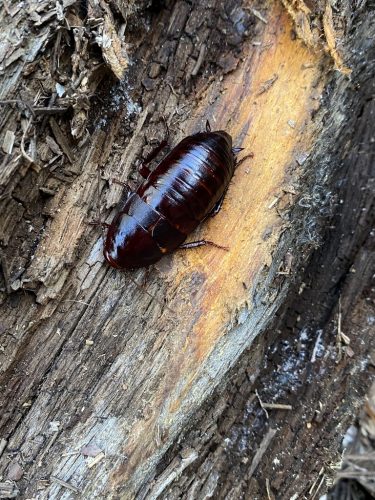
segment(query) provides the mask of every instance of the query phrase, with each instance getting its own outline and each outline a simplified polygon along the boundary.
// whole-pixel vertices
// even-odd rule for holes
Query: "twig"
[[[262,403],[264,409],[274,409],[287,410],[291,410],[294,408],[290,405],[286,404],[282,404],[274,403],[276,404],[270,403]]]
[[[312,496],[311,500],[315,500],[314,499],[318,493],[322,485],[325,478],[325,474],[323,474],[323,475],[320,482],[319,483],[317,487],[313,496]]]
[[[34,107],[32,108],[36,115],[37,114],[44,114],[48,115],[57,114],[62,114],[68,111],[69,107],[58,107],[54,106],[56,107]]]
[[[100,171],[100,167],[98,168],[97,169],[98,180],[97,185],[97,207],[98,215],[98,219],[102,224],[102,218],[100,202],[100,184],[101,178]],[[104,228],[105,227],[101,226],[103,241],[105,241],[105,233]]]
[[[88,468],[91,468],[98,464],[104,457],[105,459],[105,454],[103,451],[93,458],[93,460],[88,464]]]
[[[352,454],[344,455],[344,459],[347,460],[357,461],[368,460],[375,460],[375,452],[371,452],[373,453],[357,454]]]
[[[65,487],[65,488],[70,490],[76,493],[80,493],[80,490],[76,487],[61,479],[55,476],[50,476],[51,481],[55,482],[61,486]]]
[[[257,390],[255,390],[256,395],[258,399],[260,405],[262,409],[265,413],[266,414],[266,418],[269,419],[269,415],[261,399]]]
[[[55,431],[57,432],[54,432],[50,439],[38,462],[38,467],[41,467],[43,459],[48,452],[51,447],[57,438],[59,434],[59,431]]]
[[[340,471],[336,473],[337,478],[354,479],[362,477],[369,477],[373,478],[374,476],[374,471],[368,471],[364,472],[360,471],[353,471],[348,470],[344,471]]]
[[[29,103],[20,99],[9,99],[7,100],[0,100],[0,105],[5,104],[5,105],[10,104],[18,104],[22,105],[28,109],[33,116],[34,114],[33,106]]]
[[[266,478],[266,488],[268,500],[272,500],[270,489],[270,483],[269,478]]]
[[[250,9],[254,16],[256,17],[263,22],[263,23],[268,24],[268,22],[262,14],[257,10],[252,8],[253,9]]]
[[[174,88],[170,82],[166,82],[167,84],[170,88],[173,94],[177,97],[179,97]]]
[[[267,208],[270,209],[271,209],[276,205],[279,200],[279,197],[275,197],[273,201],[271,202]]]
[[[248,478],[250,479],[258,466],[263,456],[277,431],[278,430],[274,429],[270,428],[267,433],[264,437],[256,453],[253,458],[249,471]]]
[[[319,478],[324,472],[324,467],[322,467],[319,472],[318,475],[310,488],[309,493],[311,495],[312,495],[315,488],[316,483],[317,483]],[[320,486],[320,484],[318,488],[316,491],[318,491]],[[323,477],[324,479],[324,474]],[[315,493],[316,495],[316,492]]]
[[[76,456],[77,456],[81,454],[79,450],[75,451],[69,452],[67,452],[62,453],[61,456],[61,457]]]

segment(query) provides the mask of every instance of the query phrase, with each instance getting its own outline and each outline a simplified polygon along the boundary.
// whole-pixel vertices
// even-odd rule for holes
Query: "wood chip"
[[[46,142],[50,150],[56,155],[61,155],[62,153],[61,149],[60,148],[54,139],[50,136],[46,136]]]
[[[256,17],[264,23],[267,24],[268,22],[266,18],[257,10],[252,8],[251,11],[255,17]]]
[[[93,459],[88,465],[88,468],[91,468],[98,464],[104,457],[105,459],[105,454],[106,453],[102,452],[97,455]]]
[[[202,64],[203,63],[206,50],[206,45],[204,44],[202,44],[200,48],[200,50],[198,58],[196,63],[191,73],[192,76],[196,76],[197,75]]]
[[[50,476],[50,480],[53,482],[54,482],[67,489],[76,493],[80,493],[80,490],[76,487],[65,481],[55,476]]]
[[[15,135],[13,131],[9,130],[7,130],[4,137],[3,142],[2,148],[4,152],[4,153],[9,154],[13,153],[12,152],[15,139]]]
[[[264,437],[260,444],[259,448],[254,456],[249,470],[248,477],[250,479],[257,468],[263,456],[271,442],[277,431],[278,430],[274,429],[270,428],[267,433]]]
[[[176,478],[180,477],[183,471],[198,458],[198,454],[196,450],[190,448],[187,450],[182,450],[180,456],[181,457],[176,457],[160,475],[156,480],[151,490],[147,494],[147,500],[156,500],[160,497],[163,492]]]
[[[9,499],[13,498],[17,498],[19,495],[19,491],[15,483],[10,481],[6,481],[4,482],[0,482],[0,498]]]
[[[56,191],[46,187],[43,186],[39,188],[39,191],[48,196],[54,196],[56,195]]]
[[[54,136],[57,142],[66,156],[68,158],[69,162],[73,164],[75,162],[75,158],[73,153],[68,143],[68,141],[66,137],[59,126],[56,121],[52,116],[49,120],[49,123]]]
[[[0,441],[0,457],[1,457],[7,445],[7,440],[3,438],[1,438]]]
[[[296,160],[299,165],[302,166],[306,161],[309,156],[309,153],[305,152],[302,152],[296,155]]]
[[[268,80],[267,80],[262,84],[260,89],[258,93],[256,95],[258,96],[268,91],[274,84],[277,80],[278,79],[278,75],[275,74],[275,75]]]
[[[13,460],[9,465],[7,471],[7,479],[10,480],[15,481],[19,481],[22,477],[24,473],[24,471],[20,464],[15,460]]]

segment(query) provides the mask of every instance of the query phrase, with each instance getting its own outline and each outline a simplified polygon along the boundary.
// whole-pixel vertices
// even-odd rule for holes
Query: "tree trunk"
[[[355,8],[344,0],[332,7],[328,0],[313,12],[302,2],[246,2],[215,0],[196,2],[75,2],[68,0],[50,10],[49,2],[30,1],[28,10],[17,3],[5,2],[1,12],[2,39],[0,57],[4,72],[0,83],[2,167],[0,176],[2,213],[0,224],[2,274],[0,372],[1,397],[0,442],[1,497],[32,498],[268,498],[315,497],[327,488],[343,436],[369,384],[372,362],[374,242],[373,226],[374,138],[374,13],[365,1]],[[89,220],[111,220],[122,197],[122,187],[111,179],[141,182],[134,163],[165,137],[166,122],[173,143],[203,128],[208,118],[213,129],[228,130],[236,144],[255,156],[241,163],[230,185],[222,211],[191,236],[192,240],[205,237],[230,249],[204,248],[167,255],[149,271],[122,272],[108,267],[102,256],[102,234]]]

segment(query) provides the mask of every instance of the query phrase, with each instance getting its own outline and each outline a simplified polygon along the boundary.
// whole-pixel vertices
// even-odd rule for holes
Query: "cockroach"
[[[147,165],[161,150],[166,144],[166,140],[141,164],[140,173],[144,180],[135,191],[129,193],[123,208],[119,211],[108,228],[104,249],[104,257],[112,267],[120,269],[132,269],[146,267],[157,262],[165,255],[182,248],[192,248],[204,245],[210,245],[226,249],[210,241],[202,240],[184,243],[187,237],[203,221],[208,217],[216,214],[219,210],[237,164],[236,156],[243,148],[232,148],[232,137],[226,131],[212,131],[208,120],[205,131],[188,136],[170,151],[151,173]]]

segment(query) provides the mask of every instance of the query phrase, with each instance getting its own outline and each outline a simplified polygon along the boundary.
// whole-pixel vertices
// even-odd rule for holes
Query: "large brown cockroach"
[[[206,131],[186,137],[162,160],[152,172],[145,165],[154,158],[165,144],[165,140],[141,167],[140,172],[145,181],[134,191],[130,193],[124,206],[109,226],[104,248],[104,257],[112,267],[123,269],[131,269],[149,266],[157,261],[164,255],[172,252],[179,248],[191,248],[207,244],[223,248],[210,241],[202,240],[184,244],[185,239],[197,226],[209,216],[218,212],[236,167],[236,155],[243,148],[232,148],[232,137],[224,131],[212,131],[207,121]]]

